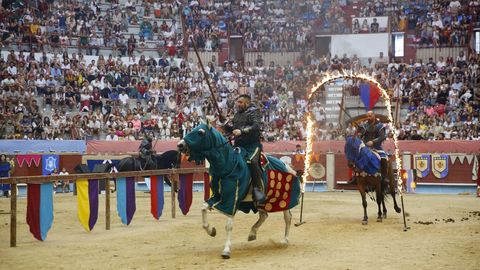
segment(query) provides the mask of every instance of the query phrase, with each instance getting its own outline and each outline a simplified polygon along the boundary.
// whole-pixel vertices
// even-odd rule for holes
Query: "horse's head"
[[[157,167],[157,169],[164,169],[177,168],[180,166],[181,158],[178,151],[174,150],[168,150],[161,154],[157,155],[154,156],[156,161]]]
[[[214,128],[209,124],[200,124],[184,137],[177,145],[179,151],[188,155],[189,155],[189,160],[193,160],[198,163],[203,161],[206,157],[206,156],[210,151],[226,144],[227,142],[223,135]]]

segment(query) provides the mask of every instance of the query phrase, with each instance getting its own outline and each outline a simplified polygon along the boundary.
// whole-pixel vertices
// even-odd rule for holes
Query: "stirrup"
[[[257,204],[262,204],[264,203],[266,199],[266,195],[259,189],[261,188],[254,187],[252,196],[254,200]]]

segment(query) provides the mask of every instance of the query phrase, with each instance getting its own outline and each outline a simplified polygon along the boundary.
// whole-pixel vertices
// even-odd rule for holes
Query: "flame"
[[[315,122],[311,114],[308,114],[307,116],[306,143],[306,157],[304,163],[305,172],[304,173],[302,177],[302,193],[304,193],[308,175],[309,175],[309,170],[313,153],[314,126]]]
[[[402,172],[401,171],[402,167],[399,150],[398,139],[396,135],[392,112],[390,98],[387,93],[387,92],[375,78],[367,74],[360,73],[356,73],[351,70],[341,70],[343,71],[326,72],[318,82],[307,90],[308,101],[310,102],[311,99],[321,86],[328,82],[342,78],[353,78],[366,80],[376,85],[381,90],[381,94],[384,99],[387,108],[389,124],[388,125],[389,129],[393,132],[394,150],[394,154],[397,168],[397,172]],[[303,176],[302,191],[303,193],[305,190],[306,181],[309,175],[309,171],[311,160],[313,153],[314,125],[314,120],[310,113],[307,117],[306,141],[307,145],[305,163],[304,161],[305,168],[305,172]],[[401,174],[397,173],[397,187],[401,197],[403,193],[403,188]]]

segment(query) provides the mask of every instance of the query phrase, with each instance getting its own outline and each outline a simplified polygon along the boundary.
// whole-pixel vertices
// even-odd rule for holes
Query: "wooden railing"
[[[142,181],[142,176],[163,175],[169,175],[171,183],[171,194],[172,218],[176,217],[175,208],[175,191],[178,184],[179,174],[196,173],[203,173],[207,171],[206,168],[179,168],[177,169],[172,169],[150,170],[128,172],[108,173],[97,173],[75,174],[65,175],[43,176],[26,176],[18,177],[0,178],[0,184],[11,184],[10,227],[10,247],[16,247],[17,237],[17,184],[35,184],[48,183],[57,181],[66,180],[75,182],[79,179],[91,179],[106,180],[105,190],[106,198],[105,200],[106,230],[110,230],[110,180],[115,178],[126,177],[135,177],[135,181]]]

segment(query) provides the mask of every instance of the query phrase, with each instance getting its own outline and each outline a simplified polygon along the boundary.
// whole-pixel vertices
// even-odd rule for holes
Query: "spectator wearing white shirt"
[[[45,79],[44,75],[39,75],[37,78],[36,82],[35,80],[35,85],[37,89],[37,95],[42,96],[46,91],[47,81]]]
[[[120,101],[123,106],[127,106],[128,104],[129,99],[128,94],[126,94],[125,90],[122,90],[120,94],[119,95],[119,99]]]
[[[69,193],[70,191],[69,180],[63,180],[62,183],[62,192],[65,193]],[[65,166],[59,174],[60,175],[69,175],[69,174],[66,169]],[[69,191],[66,191],[67,190]]]
[[[114,130],[112,129],[110,129],[109,132],[106,137],[106,141],[118,141],[119,139]]]
[[[3,80],[2,80],[0,85],[3,87],[7,87],[11,86],[15,84],[15,80],[14,80],[12,75],[9,76]]]
[[[14,62],[10,62],[10,64],[7,68],[7,73],[10,75],[15,77],[17,74],[18,73],[17,68]]]
[[[93,51],[95,50],[95,55],[98,56],[100,47],[98,38],[95,32],[93,32],[90,36],[89,42],[89,46],[88,53],[89,55],[93,55]]]

